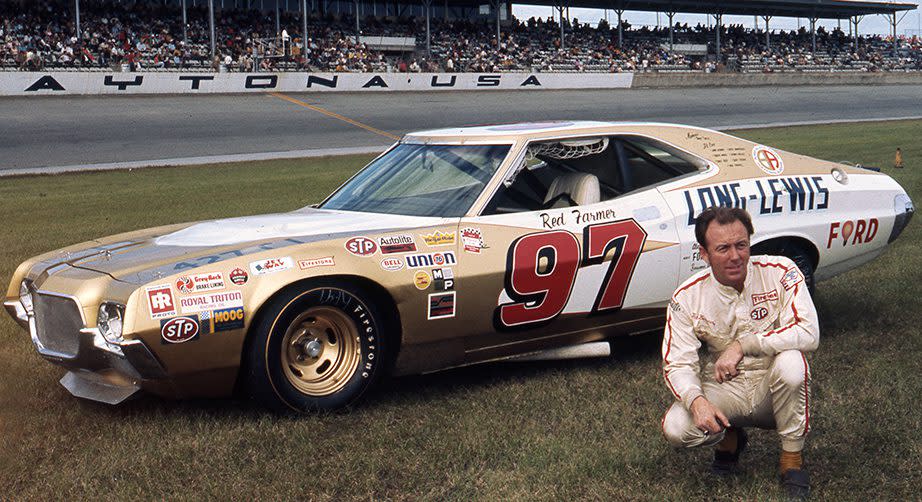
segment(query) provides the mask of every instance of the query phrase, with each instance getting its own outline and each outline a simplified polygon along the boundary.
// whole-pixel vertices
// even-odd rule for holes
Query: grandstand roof
[[[917,5],[909,3],[860,1],[844,0],[555,0],[529,0],[520,3],[534,5],[563,6],[603,9],[619,9],[635,11],[741,15],[767,15],[781,17],[797,17],[831,19],[840,19],[871,14],[892,14],[896,12],[916,9]]]

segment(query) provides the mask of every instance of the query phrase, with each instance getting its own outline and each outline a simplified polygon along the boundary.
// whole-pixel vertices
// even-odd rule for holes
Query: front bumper
[[[80,302],[76,297],[48,291],[33,291],[33,311],[28,314],[28,328],[34,345],[41,356],[53,363],[69,370],[60,383],[75,396],[113,404],[118,404],[139,391],[144,381],[162,380],[167,377],[164,367],[141,340],[130,340],[116,344],[105,339],[96,328],[87,327]],[[19,302],[11,301],[4,304],[7,310],[14,315],[25,311]]]

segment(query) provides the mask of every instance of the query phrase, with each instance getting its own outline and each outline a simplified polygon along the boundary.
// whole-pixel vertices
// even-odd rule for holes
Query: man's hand
[[[718,383],[724,383],[739,375],[739,371],[737,368],[743,357],[743,353],[741,345],[738,341],[733,341],[720,355],[715,364],[715,378]]]
[[[708,434],[716,434],[722,431],[726,427],[730,427],[729,421],[721,411],[703,396],[700,396],[692,402],[691,410],[696,427]]]

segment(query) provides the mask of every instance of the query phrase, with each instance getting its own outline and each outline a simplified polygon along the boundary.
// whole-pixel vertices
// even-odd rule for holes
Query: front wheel
[[[346,284],[330,284],[311,287],[304,290],[280,295],[270,302],[254,327],[253,339],[248,352],[248,384],[251,396],[273,410],[303,412],[340,409],[350,406],[374,385],[384,370],[386,342],[381,332],[383,319],[367,294],[355,286]]]

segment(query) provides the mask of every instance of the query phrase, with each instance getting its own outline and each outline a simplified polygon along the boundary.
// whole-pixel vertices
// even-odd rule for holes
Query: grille
[[[78,304],[73,299],[41,293],[36,293],[33,297],[36,332],[38,339],[47,349],[73,356],[77,355],[79,344],[79,331],[84,327]]]

